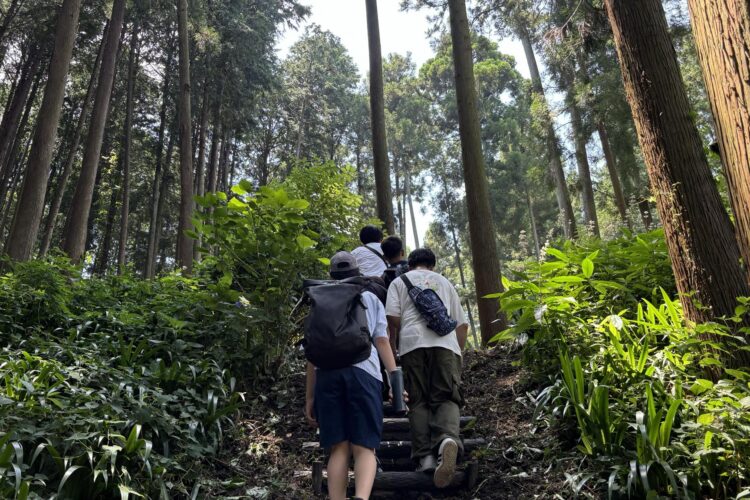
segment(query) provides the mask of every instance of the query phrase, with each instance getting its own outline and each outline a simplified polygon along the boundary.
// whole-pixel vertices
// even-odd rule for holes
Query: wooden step
[[[377,457],[386,459],[410,457],[411,453],[411,441],[403,440],[405,441],[382,441],[380,447],[377,451]],[[463,439],[464,451],[468,453],[484,445],[486,440],[480,438]],[[320,446],[318,442],[304,442],[302,448],[304,451],[311,451],[320,450]]]
[[[400,431],[404,431],[408,432],[410,428],[409,425],[409,419],[406,417],[387,417],[383,419],[383,432]],[[476,417],[472,416],[464,416],[460,418],[460,428],[464,429],[468,427],[473,427]]]
[[[377,473],[373,486],[373,491],[430,491],[437,490],[433,481],[433,475],[429,473],[411,471],[405,472],[388,471]],[[452,489],[464,487],[470,489],[476,485],[478,474],[478,466],[476,462],[470,462],[465,470],[457,470],[448,489]],[[312,474],[313,488],[316,493],[322,493],[327,487],[327,473],[324,469],[321,462],[315,462],[313,466]],[[349,472],[350,485],[353,484],[353,472]]]

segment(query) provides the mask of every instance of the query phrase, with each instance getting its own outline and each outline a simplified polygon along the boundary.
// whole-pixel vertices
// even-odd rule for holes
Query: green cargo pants
[[[409,414],[412,448],[411,459],[418,459],[432,453],[436,454],[443,439],[450,437],[457,442],[462,453],[462,444],[459,438],[460,420],[460,407],[463,403],[460,387],[461,357],[448,349],[436,347],[417,349],[400,356],[404,375],[405,387],[409,395]]]

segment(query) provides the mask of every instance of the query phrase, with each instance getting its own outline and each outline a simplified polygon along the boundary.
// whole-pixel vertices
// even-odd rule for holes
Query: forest
[[[464,356],[465,411],[478,416],[473,433],[484,441],[469,457],[480,465],[477,485],[462,490],[396,498],[750,498],[750,3],[742,0],[399,0],[399,9],[428,18],[429,59],[417,61],[409,47],[383,54],[380,40],[400,36],[378,17],[378,0],[353,0],[366,6],[357,24],[369,48],[368,71],[362,71],[340,36],[311,21],[316,6],[302,0],[0,0],[0,499],[191,498],[314,498],[309,469],[315,454],[301,445],[316,437],[304,424],[304,356],[301,352],[303,279],[326,277],[331,255],[357,247],[360,227],[373,223],[415,247],[432,248],[441,274],[455,284],[470,322],[469,345]],[[502,52],[509,42],[522,48],[523,58]],[[291,33],[298,35],[286,51],[278,46]]]

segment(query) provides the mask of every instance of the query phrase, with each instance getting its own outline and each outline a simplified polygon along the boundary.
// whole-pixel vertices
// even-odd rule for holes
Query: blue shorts
[[[359,368],[351,366],[346,368],[333,370],[317,370],[314,400],[314,409],[320,432],[320,446],[326,449],[345,441],[370,449],[378,449],[381,439],[383,424],[382,383]]]

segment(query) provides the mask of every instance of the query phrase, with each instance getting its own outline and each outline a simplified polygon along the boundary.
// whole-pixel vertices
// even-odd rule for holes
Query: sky
[[[365,0],[303,0],[302,3],[310,7],[312,15],[295,31],[289,30],[284,33],[277,46],[279,58],[284,58],[288,53],[290,48],[300,37],[306,25],[314,23],[338,36],[358,66],[362,77],[369,71],[369,60],[365,4]],[[393,52],[404,55],[409,51],[418,68],[433,55],[427,33],[429,26],[427,11],[415,11],[401,12],[399,5],[401,0],[379,0],[378,5],[382,52],[384,56]],[[498,41],[502,52],[512,55],[516,58],[519,72],[525,77],[529,76],[521,44],[516,40]],[[415,204],[415,214],[420,242],[424,243],[424,236],[432,219],[429,207]],[[407,247],[416,248],[410,225],[407,231]]]

